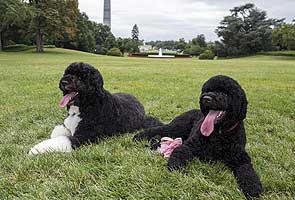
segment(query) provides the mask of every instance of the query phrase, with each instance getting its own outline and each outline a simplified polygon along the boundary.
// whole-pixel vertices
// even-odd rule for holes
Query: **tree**
[[[180,38],[176,43],[175,47],[176,47],[177,50],[181,52],[182,51],[186,48],[187,44],[184,38]]]
[[[106,25],[100,24],[93,22],[94,30],[94,34],[96,42],[96,53],[101,54],[106,54],[111,48],[116,47],[116,40],[114,36],[111,31],[110,27]]]
[[[78,15],[75,21],[73,30],[69,29],[69,33],[67,32],[63,32],[63,37],[62,35],[61,39],[55,41],[55,45],[58,47],[73,49],[74,49],[87,52],[95,52],[96,48],[96,39],[97,25],[96,23],[89,20],[88,16],[84,13],[78,13]],[[70,33],[74,33],[75,34],[70,34]]]
[[[167,41],[154,41],[146,42],[147,45],[150,45],[159,49],[160,48],[172,50],[176,50],[176,45],[177,41],[169,40]]]
[[[192,55],[193,56],[198,56],[205,50],[197,44],[198,45],[192,45],[189,47],[185,49],[183,53]]]
[[[128,41],[128,38],[123,38],[119,37],[118,39],[117,37],[116,43],[118,48],[119,48],[123,55],[124,55],[124,54],[126,51],[127,50],[126,45]]]
[[[205,37],[202,33],[201,35],[197,35],[197,37],[192,39],[192,40],[187,43],[189,44],[186,44],[185,48],[183,52],[183,53],[192,55],[193,56],[198,56],[203,52],[204,52],[207,46],[207,44],[205,40]]]
[[[109,35],[112,35],[110,27],[107,25],[102,24],[100,23],[98,24],[94,22],[93,21],[94,25],[93,23],[94,26],[94,30],[96,42],[97,45],[103,45],[103,44],[106,40]]]
[[[88,16],[84,13],[80,13],[77,20],[77,32],[74,42],[75,49],[82,51],[89,52],[94,52],[94,51],[96,47],[96,40],[92,22],[89,20]]]
[[[139,41],[139,30],[137,25],[136,23],[133,27],[132,32],[132,37],[131,38],[136,41]]]
[[[19,23],[25,18],[26,14],[26,10],[24,4],[21,0],[4,0],[6,1],[1,0],[0,3],[0,11],[1,9],[0,16],[0,51],[2,51],[4,43],[4,39],[2,36],[5,34],[3,33],[9,29],[9,27],[10,27]]]
[[[112,33],[111,34],[110,28],[109,26],[94,22],[90,20],[86,13],[79,13],[76,22],[76,29],[77,29],[75,37],[74,37],[70,40],[60,41],[63,43],[59,43],[60,46],[68,48],[75,49],[82,51],[89,52],[93,52],[99,54],[105,54],[112,48],[116,46],[116,40]]]
[[[221,50],[221,54],[217,51],[218,56],[224,55],[229,56],[237,56],[253,54],[262,50],[266,51],[272,49],[271,37],[272,31],[272,27],[281,23],[284,19],[279,20],[275,19],[268,19],[265,11],[262,11],[256,8],[254,4],[249,3],[238,7],[235,7],[230,10],[231,14],[230,16],[225,16],[223,20],[220,22],[220,26],[216,30],[217,34],[221,39],[221,43],[219,44],[217,49]]]
[[[68,33],[69,37],[74,37],[75,33],[75,24],[76,18],[78,14],[78,0],[58,0],[60,1],[52,0],[29,0],[30,9],[31,13],[31,20],[30,29],[35,33],[36,41],[36,52],[43,52],[43,45],[45,36],[52,40],[55,40],[62,37],[64,33]]]
[[[295,50],[295,24],[284,24],[280,26],[273,29],[272,35],[272,39],[273,45],[278,46],[280,50],[284,49],[285,50]]]
[[[104,43],[104,47],[109,50],[109,49],[113,48],[117,46],[116,43],[116,39],[112,33],[110,33],[106,39]]]
[[[207,45],[204,34],[199,34],[201,35],[197,35],[197,37],[192,39],[192,43],[193,45],[197,45],[201,47],[205,47],[203,48],[207,47]]]
[[[131,53],[135,53],[139,52],[138,43],[138,41],[134,40],[129,38],[127,41],[126,45],[125,43],[126,52]]]
[[[78,8],[78,1],[74,0],[56,0],[56,7],[60,17],[60,19],[62,26],[59,26],[53,39],[55,42],[56,46],[65,47],[72,41],[73,41],[77,33],[78,29],[77,27],[78,23],[78,18],[80,14]]]

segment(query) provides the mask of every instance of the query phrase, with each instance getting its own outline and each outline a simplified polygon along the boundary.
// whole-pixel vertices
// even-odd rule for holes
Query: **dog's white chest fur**
[[[66,128],[70,130],[71,135],[75,135],[74,134],[79,123],[82,119],[80,117],[79,107],[75,106],[71,106],[68,112],[69,115],[68,116],[64,121],[64,124]]]

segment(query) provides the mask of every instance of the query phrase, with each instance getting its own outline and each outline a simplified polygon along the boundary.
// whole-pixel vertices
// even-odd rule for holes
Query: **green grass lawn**
[[[258,54],[263,55],[278,56],[294,56],[295,58],[295,51],[293,50],[291,50],[287,51],[289,50],[286,50],[282,51],[275,51],[265,52],[261,52]]]
[[[239,191],[232,173],[221,164],[211,164],[194,161],[182,172],[169,172],[166,168],[166,159],[144,147],[145,142],[137,144],[131,141],[133,133],[100,141],[97,145],[86,146],[69,154],[47,154],[31,157],[26,154],[33,145],[47,138],[54,126],[62,122],[67,112],[58,108],[58,102],[62,96],[57,84],[66,66],[75,61],[83,61],[98,67],[104,78],[106,89],[112,92],[126,92],[135,95],[145,106],[147,113],[168,122],[177,115],[193,108],[198,108],[198,98],[202,84],[213,75],[222,74],[231,76],[240,82],[247,94],[249,103],[246,125],[248,142],[247,149],[252,157],[254,166],[262,181],[265,191],[263,199],[295,199],[295,57],[257,56],[237,59],[204,61],[193,59],[160,60],[143,58],[126,58],[108,57],[60,49],[49,49],[43,54],[37,54],[31,51],[0,53],[0,199],[132,199],[137,200],[146,199],[244,199],[243,194]]]

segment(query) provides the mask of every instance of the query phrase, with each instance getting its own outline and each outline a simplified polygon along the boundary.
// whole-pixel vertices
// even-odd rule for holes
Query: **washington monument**
[[[104,11],[103,24],[108,25],[111,29],[111,4],[110,0],[104,0]]]

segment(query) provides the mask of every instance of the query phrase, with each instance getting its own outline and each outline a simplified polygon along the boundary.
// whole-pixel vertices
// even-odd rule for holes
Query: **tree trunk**
[[[36,36],[36,50],[39,54],[40,53],[44,52],[43,45],[43,36],[40,29],[37,29]]]
[[[2,36],[2,31],[0,29],[0,51],[4,50],[3,49]]]

